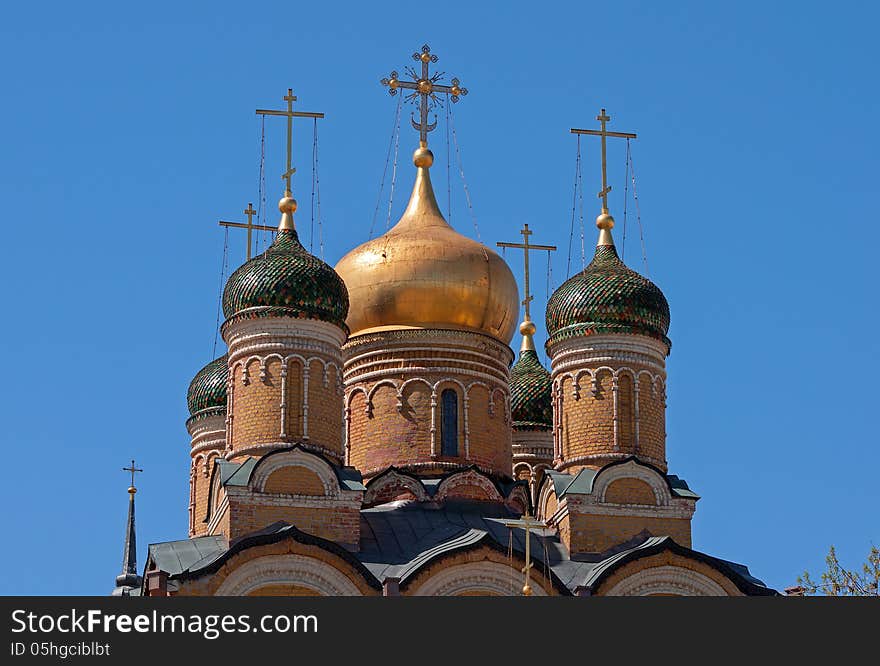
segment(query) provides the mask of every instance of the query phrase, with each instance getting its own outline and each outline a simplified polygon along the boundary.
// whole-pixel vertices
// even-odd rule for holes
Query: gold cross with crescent
[[[292,122],[294,117],[325,118],[324,113],[305,112],[293,111],[293,102],[297,101],[297,97],[293,95],[292,89],[289,88],[287,94],[283,99],[287,102],[287,110],[271,110],[257,109],[255,114],[265,116],[283,116],[287,118],[287,150],[286,171],[282,175],[282,179],[286,180],[286,196],[290,196],[291,190],[291,178],[297,169],[292,168]]]
[[[570,132],[574,134],[581,134],[599,136],[601,137],[601,157],[602,179],[602,189],[597,196],[602,199],[602,214],[608,214],[607,196],[612,188],[607,183],[606,160],[606,138],[611,137],[631,139],[637,138],[636,134],[632,133],[614,132],[610,132],[606,130],[606,122],[610,121],[611,117],[607,115],[606,111],[603,107],[600,114],[595,118],[600,121],[600,130],[577,129],[571,128]]]
[[[412,58],[421,63],[421,72],[417,71],[410,66],[405,69],[413,81],[400,81],[398,71],[392,71],[388,77],[381,79],[382,85],[388,86],[390,95],[396,95],[399,89],[413,90],[405,99],[411,101],[418,97],[418,105],[420,117],[419,124],[411,117],[411,124],[420,134],[420,146],[427,147],[427,133],[434,130],[437,124],[436,115],[433,123],[428,123],[428,112],[439,103],[438,93],[450,95],[450,99],[454,103],[458,102],[460,98],[468,94],[468,90],[462,87],[458,78],[451,78],[451,86],[442,85],[437,82],[444,77],[445,72],[436,72],[432,75],[429,71],[429,63],[436,63],[438,59],[437,55],[431,54],[430,46],[426,44],[421,47],[421,52],[412,53]]]
[[[219,225],[224,227],[247,228],[247,260],[251,260],[252,242],[252,233],[253,229],[273,232],[278,231],[277,227],[257,224],[253,224],[252,219],[257,212],[253,207],[249,201],[248,208],[243,211],[248,219],[247,223],[232,222],[220,220]]]
[[[530,292],[530,275],[529,250],[538,250],[555,251],[558,247],[547,245],[534,245],[529,242],[529,236],[534,235],[526,222],[520,232],[524,239],[524,243],[497,242],[496,245],[505,248],[514,248],[523,249],[524,253],[524,280],[525,296],[522,304],[525,310],[525,319],[531,322],[530,313],[530,302],[535,299]]]

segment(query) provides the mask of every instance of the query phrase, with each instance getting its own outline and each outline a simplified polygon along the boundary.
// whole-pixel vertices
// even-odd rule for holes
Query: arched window
[[[456,392],[451,389],[444,389],[441,394],[441,455],[446,456],[458,456],[458,397]]]

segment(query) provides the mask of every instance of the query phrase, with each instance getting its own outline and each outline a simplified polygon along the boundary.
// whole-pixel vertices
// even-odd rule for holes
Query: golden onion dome
[[[437,204],[429,176],[433,155],[425,146],[415,150],[413,160],[418,171],[409,204],[398,223],[385,234],[354,249],[341,259],[335,269],[345,282],[350,298],[350,310],[346,321],[352,336],[383,330],[397,330],[411,328],[469,330],[492,336],[507,344],[515,332],[519,301],[519,294],[515,278],[504,260],[491,249],[456,232],[443,217]]]

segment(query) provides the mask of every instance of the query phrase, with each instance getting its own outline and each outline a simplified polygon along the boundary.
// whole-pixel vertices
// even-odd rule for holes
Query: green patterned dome
[[[227,404],[228,359],[226,354],[210,362],[198,372],[190,384],[187,395],[187,402],[190,415],[195,415],[206,410],[226,411]]]
[[[541,364],[537,354],[534,350],[528,349],[522,351],[518,360],[511,369],[510,387],[511,401],[511,413],[514,429],[551,429],[552,421],[551,375]]]
[[[597,245],[594,258],[584,271],[570,278],[555,291],[547,304],[546,323],[549,336],[548,345],[569,337],[613,333],[639,334],[651,337],[672,346],[667,334],[670,322],[669,306],[662,292],[654,283],[630,269],[621,261],[613,244]]]
[[[302,245],[294,229],[280,229],[272,245],[266,251],[239,267],[227,281],[223,295],[223,311],[227,320],[235,316],[250,318],[265,316],[284,316],[319,320],[334,324],[347,332],[345,323],[349,306],[348,293],[345,284],[333,268],[307,251]]]

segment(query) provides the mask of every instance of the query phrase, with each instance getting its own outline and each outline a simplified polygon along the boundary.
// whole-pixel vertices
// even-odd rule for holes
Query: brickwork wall
[[[287,440],[296,440],[302,437],[303,433],[303,366],[297,359],[288,363],[286,382],[286,426]],[[266,419],[271,421],[273,415],[276,430],[274,438],[268,441],[279,441],[280,405],[281,400],[280,391],[275,394],[274,405],[267,403],[263,405]]]
[[[235,367],[233,378],[235,383],[232,401],[233,426],[232,431],[232,445],[233,451],[253,444],[279,441],[280,429],[280,411],[281,393],[280,380],[281,360],[271,358],[266,364],[264,380],[260,378],[260,362],[254,358],[247,365],[249,381],[246,386],[242,380],[243,371],[242,366]]]
[[[259,360],[253,360],[248,363],[249,384],[242,383],[242,368],[236,368],[234,374],[236,384],[233,393],[233,454],[230,459],[236,459],[234,452],[256,444],[299,441],[304,436],[304,381],[303,364],[297,359],[289,359],[286,380],[286,436],[281,438],[281,361],[271,357],[265,364],[265,378],[260,379]],[[342,396],[339,390],[337,371],[332,365],[328,367],[328,382],[324,382],[324,370],[321,362],[313,360],[310,365],[308,393],[308,442],[333,452],[341,459],[343,454]]]
[[[268,477],[263,488],[265,493],[278,493],[317,496],[324,496],[325,492],[324,486],[319,476],[311,470],[300,466],[287,466],[277,470]]]
[[[204,521],[207,510],[208,499],[210,492],[210,475],[214,465],[214,460],[220,455],[219,451],[208,452],[207,461],[207,475],[205,471],[205,464],[200,460],[195,466],[194,473],[191,478],[194,503],[190,536],[201,536],[207,533],[207,525]]]
[[[457,384],[443,382],[449,376],[426,374],[426,380],[437,384],[437,406],[432,408],[431,388],[421,381],[408,384],[403,392],[403,410],[398,409],[397,389],[390,385],[380,385],[372,395],[372,410],[367,414],[367,399],[360,391],[352,397],[350,408],[349,440],[351,449],[350,464],[361,470],[367,478],[392,465],[399,467],[433,461],[467,464],[475,464],[487,471],[495,471],[510,476],[512,471],[511,446],[511,429],[505,418],[507,395],[499,392],[495,394],[494,415],[489,412],[489,392],[481,386],[473,386],[469,393],[467,416],[468,437],[467,446],[469,456],[465,457],[465,414],[463,393]],[[458,456],[442,456],[440,393],[447,388],[454,388],[458,397]],[[436,455],[432,456],[432,409],[435,410],[433,449]],[[462,383],[468,381],[468,377],[459,377]]]
[[[580,375],[578,396],[576,396],[573,377],[565,375],[560,379],[559,385],[563,395],[561,413],[555,414],[564,460],[556,467],[574,474],[583,467],[597,468],[627,455],[635,455],[665,471],[665,409],[664,390],[661,382],[654,383],[647,375],[641,374],[638,379],[638,427],[636,423],[636,385],[629,371],[621,368],[629,368],[635,373],[646,370],[657,372],[639,364],[629,361],[625,363],[610,364],[617,373],[617,442],[615,443],[614,381],[611,371],[599,370],[596,375],[594,396],[590,375]],[[590,455],[588,460],[569,462]]]
[[[341,544],[355,544],[359,542],[360,524],[360,514],[358,509],[334,506],[320,507],[264,506],[241,502],[231,502],[230,511],[229,532],[225,535],[231,540],[264,528],[277,521],[283,521],[294,525],[303,532],[331,540]]]
[[[487,336],[469,332],[426,329],[372,333],[350,339],[343,349],[346,359],[344,376],[349,418],[349,463],[357,467],[369,478],[392,465],[423,474],[438,474],[458,466],[474,464],[499,476],[509,477],[512,473],[510,427],[508,420],[510,348]],[[442,393],[449,388],[458,396],[458,446],[456,456],[442,456]]]
[[[512,433],[511,426],[506,416],[508,393],[495,393],[494,407],[491,411],[489,406],[490,400],[489,391],[481,386],[474,386],[469,393],[469,460],[484,469],[501,471],[508,476],[512,476]]]
[[[341,458],[343,454],[343,397],[339,388],[341,379],[335,367],[329,366],[327,372],[327,380],[325,385],[323,364],[313,360],[310,366],[308,413],[308,429],[309,441],[336,452]]]
[[[666,438],[665,425],[665,389],[659,382],[655,385],[647,376],[643,375],[639,378],[639,399],[640,421],[639,454],[653,459],[666,460],[665,443]],[[662,469],[666,469],[665,464]]]
[[[574,382],[572,378],[565,378],[561,385],[564,393],[563,410],[560,416],[562,424],[562,451],[565,460],[588,455],[594,455],[614,451],[614,439],[612,377],[611,372],[603,371],[598,374],[596,382],[597,393],[594,397],[582,385],[579,399],[575,399],[573,390]],[[601,466],[600,461],[592,466]]]
[[[619,504],[656,505],[656,498],[654,493],[650,486],[642,480],[633,478],[623,478],[612,482],[607,488],[605,492],[605,502]]]
[[[618,407],[617,411],[619,450],[630,453],[635,453],[635,423],[633,378],[627,373],[622,373],[618,378]]]
[[[568,513],[560,522],[560,536],[570,553],[600,553],[629,539],[646,530],[653,536],[671,536],[678,544],[691,548],[691,525],[689,520],[680,518],[657,518],[653,517],[585,514]]]

